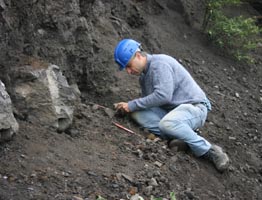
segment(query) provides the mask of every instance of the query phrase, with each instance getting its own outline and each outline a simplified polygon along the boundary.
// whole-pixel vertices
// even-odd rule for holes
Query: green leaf
[[[170,195],[171,200],[176,200],[175,193],[173,192],[171,192]]]
[[[106,199],[99,195],[98,196],[96,200],[106,200]]]

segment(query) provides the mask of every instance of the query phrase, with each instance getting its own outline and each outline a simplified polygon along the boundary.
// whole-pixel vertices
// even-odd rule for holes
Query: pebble
[[[104,110],[106,114],[107,114],[109,118],[113,118],[115,114],[114,110],[113,110],[109,108],[105,108]]]
[[[195,199],[195,196],[193,192],[189,191],[185,191],[185,195],[190,199]]]
[[[37,31],[40,35],[44,35],[45,34],[45,30],[41,29],[38,29]]]
[[[139,149],[137,149],[136,154],[137,154],[139,158],[143,158],[143,152]]]
[[[136,195],[131,196],[130,200],[144,200],[143,197],[142,197],[138,194],[134,194]]]
[[[92,106],[92,110],[94,111],[99,109],[99,105],[95,104]]]
[[[83,200],[83,198],[77,196],[73,196],[73,199],[71,200]]]
[[[79,131],[74,129],[69,129],[66,133],[72,136],[76,136],[79,135]]]
[[[154,164],[158,167],[160,168],[163,164],[161,162],[157,161],[155,161]]]
[[[26,188],[30,191],[34,191],[34,188],[30,187]]]
[[[153,186],[149,185],[149,186],[145,188],[145,193],[148,197],[152,192],[153,188]]]
[[[26,156],[23,154],[20,155],[21,158],[25,158]]]
[[[122,176],[123,177],[127,180],[132,183],[134,182],[132,177],[129,176],[125,174],[121,174]]]
[[[234,143],[239,146],[242,145],[242,144],[243,143],[239,142]]]
[[[169,185],[170,182],[169,181],[167,177],[163,176],[161,176],[160,178],[160,182],[161,181],[167,185]]]
[[[97,176],[97,174],[91,171],[90,171],[88,172],[87,173],[87,174],[93,176]]]
[[[154,171],[154,174],[152,175],[156,176],[160,176],[161,175],[160,171]]]
[[[115,188],[119,188],[119,185],[117,184],[112,184],[112,187]]]
[[[149,183],[150,186],[158,186],[158,184],[155,178],[151,178],[150,182]]]

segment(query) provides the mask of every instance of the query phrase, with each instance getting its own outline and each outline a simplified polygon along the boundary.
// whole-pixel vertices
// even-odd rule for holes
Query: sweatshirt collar
[[[151,63],[152,57],[153,56],[149,54],[145,55],[147,56],[147,61],[145,69],[143,72],[143,74],[146,74],[148,71]]]

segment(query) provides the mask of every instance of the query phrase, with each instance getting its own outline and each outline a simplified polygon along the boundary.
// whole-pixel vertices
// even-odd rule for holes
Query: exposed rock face
[[[76,98],[76,94],[73,88],[69,86],[67,80],[62,74],[58,66],[54,65],[45,66],[41,66],[37,68],[34,66],[30,66],[26,65],[13,72],[15,77],[14,92],[14,103],[17,109],[18,114],[21,118],[25,119],[34,123],[39,123],[45,126],[51,126],[55,128],[59,131],[63,131],[67,129],[71,124],[73,119],[74,105]]]
[[[14,117],[12,109],[12,103],[9,95],[6,91],[5,86],[0,80],[0,142],[6,141],[11,139],[14,134],[18,132],[19,126],[15,118]]]
[[[65,0],[53,1],[49,0],[43,1],[14,1],[6,0],[0,2],[0,69],[9,72],[9,66],[16,67],[22,55],[37,57],[59,66],[67,78],[68,82],[77,84],[81,92],[86,91],[90,96],[98,93],[103,95],[109,92],[108,88],[104,83],[113,81],[113,77],[108,75],[114,69],[112,49],[118,40],[117,30],[115,30],[110,18],[112,8],[119,6],[119,2],[103,1],[98,0],[92,1]],[[5,84],[9,93],[10,84],[0,73],[0,77]],[[12,73],[7,73],[10,75],[9,79],[13,80]]]

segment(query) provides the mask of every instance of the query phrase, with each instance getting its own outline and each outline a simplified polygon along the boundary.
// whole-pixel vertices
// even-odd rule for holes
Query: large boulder
[[[13,95],[14,95],[14,103],[16,107],[16,111],[19,116],[23,119],[29,121],[33,123],[38,123],[45,126],[52,127],[56,128],[59,132],[66,130],[71,124],[73,119],[73,115],[75,103],[79,94],[75,91],[77,90],[69,85],[65,77],[60,70],[58,66],[54,65],[49,65],[41,64],[39,65],[29,65],[23,66],[19,68],[15,68],[13,73],[13,77],[15,80]]]
[[[6,89],[4,84],[1,80],[0,82],[0,142],[6,141],[11,139],[14,135],[14,134],[18,132],[19,126],[13,114],[12,104],[11,99],[9,95],[6,91]]]

